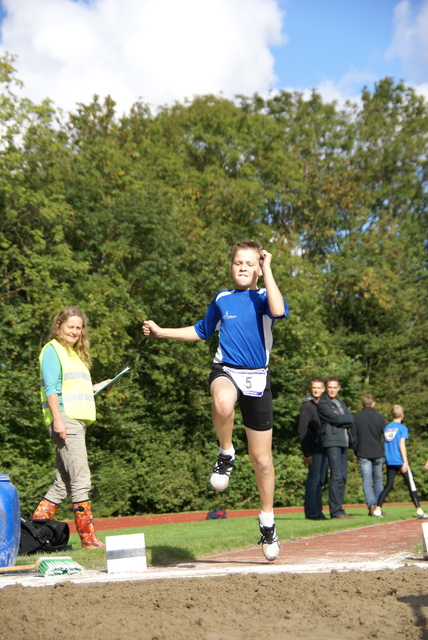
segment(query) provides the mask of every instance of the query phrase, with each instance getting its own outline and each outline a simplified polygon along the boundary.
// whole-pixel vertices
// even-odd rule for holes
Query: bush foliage
[[[211,490],[207,480],[218,450],[211,424],[208,376],[216,341],[187,344],[145,339],[141,333],[142,320],[151,318],[163,326],[189,326],[202,317],[215,292],[230,287],[229,252],[236,239],[258,239],[273,255],[273,271],[291,309],[288,320],[275,324],[275,342],[271,360],[276,420],[274,442],[278,505],[302,504],[306,474],[296,436],[297,415],[311,375],[341,377],[342,397],[353,411],[359,410],[362,393],[369,390],[378,398],[377,408],[388,416],[392,403],[403,403],[410,432],[410,460],[422,497],[428,497],[428,477],[422,466],[426,458],[427,352],[427,104],[411,90],[388,77],[361,93],[361,104],[342,107],[324,102],[315,91],[308,99],[297,93],[282,92],[271,98],[241,96],[234,102],[215,96],[201,96],[188,103],[163,107],[154,114],[147,105],[136,103],[127,115],[117,116],[112,98],[98,99],[64,116],[49,100],[37,105],[20,96],[11,56],[0,60],[0,245],[1,249],[0,328],[0,470],[10,474],[19,491],[23,510],[31,511],[52,480],[54,453],[43,428],[38,393],[38,353],[45,342],[52,317],[66,304],[79,304],[90,318],[94,382],[113,376],[128,363],[133,369],[107,396],[97,399],[98,420],[87,432],[95,513],[103,516],[204,509],[252,507],[258,503],[252,469],[246,451],[245,433],[238,414],[235,435],[238,464],[230,490],[220,497]],[[362,502],[362,490],[355,459],[351,459],[347,501]],[[391,499],[407,499],[407,493],[398,482]]]

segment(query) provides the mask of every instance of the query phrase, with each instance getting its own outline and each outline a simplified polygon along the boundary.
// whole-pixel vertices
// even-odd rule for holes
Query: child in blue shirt
[[[210,478],[211,485],[218,492],[226,489],[234,466],[235,452],[232,442],[236,402],[240,406],[247,437],[249,454],[255,473],[257,486],[261,502],[261,509],[259,517],[262,549],[267,560],[274,561],[279,552],[279,542],[275,527],[273,509],[275,475],[272,457],[272,433],[273,423],[272,398],[268,365],[272,341],[272,330],[275,320],[288,316],[288,307],[274,279],[271,268],[272,256],[255,241],[245,241],[236,243],[232,250],[231,272],[234,285],[233,289],[220,291],[211,302],[204,318],[192,326],[177,328],[162,328],[151,320],[143,321],[143,332],[145,336],[192,341],[206,340],[217,330],[219,334],[219,342],[210,377],[210,390],[213,403],[212,420],[220,445],[218,458]],[[257,281],[261,275],[264,279],[265,288],[258,288]]]
[[[396,475],[400,472],[402,475],[408,487],[411,499],[417,510],[417,517],[425,520],[428,516],[420,506],[415,483],[408,463],[406,445],[406,441],[408,438],[408,430],[406,426],[402,424],[404,413],[403,408],[399,405],[393,405],[392,412],[393,421],[385,427],[384,434],[384,440],[386,464],[387,468],[387,483],[378,500],[378,504],[372,515],[379,518],[383,515],[381,508],[387,496],[392,489]]]

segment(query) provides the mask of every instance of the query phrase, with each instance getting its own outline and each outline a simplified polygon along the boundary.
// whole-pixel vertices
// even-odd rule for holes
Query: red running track
[[[208,512],[185,512],[166,514],[159,514],[103,518],[94,518],[95,522],[95,527],[97,531],[105,531],[118,529],[137,528],[153,525],[166,524],[172,524],[184,522],[192,522],[205,520]],[[227,510],[227,518],[235,518],[253,516],[258,516],[260,509],[251,509],[249,510]],[[275,508],[275,515],[290,513],[303,513],[303,507],[286,507],[282,508]],[[390,503],[386,506],[409,506],[409,517],[412,512],[413,506],[409,503]],[[367,509],[366,505],[346,505],[344,509]],[[70,528],[70,533],[76,533],[76,529],[73,521],[67,521]],[[328,517],[328,510],[325,512]]]

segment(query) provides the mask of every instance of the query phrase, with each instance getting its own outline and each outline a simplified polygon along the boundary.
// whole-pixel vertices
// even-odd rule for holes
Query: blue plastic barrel
[[[18,553],[20,538],[20,507],[18,493],[15,487],[11,482],[8,474],[0,474],[0,567],[14,566]]]

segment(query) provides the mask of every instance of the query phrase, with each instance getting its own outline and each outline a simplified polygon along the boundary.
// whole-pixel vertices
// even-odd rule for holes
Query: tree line
[[[370,391],[377,399],[377,409],[389,418],[391,404],[403,404],[410,433],[409,457],[421,497],[428,498],[428,479],[422,464],[428,456],[426,436],[427,376],[427,170],[428,110],[426,102],[411,89],[389,77],[362,91],[360,104],[325,103],[315,90],[310,97],[286,90],[267,98],[237,96],[234,102],[211,94],[153,110],[141,101],[120,117],[111,98],[98,98],[64,115],[49,99],[37,104],[23,97],[12,55],[0,59],[0,220],[1,274],[0,297],[0,468],[17,486],[23,508],[30,512],[51,482],[54,453],[43,428],[39,400],[38,352],[46,341],[52,317],[66,304],[78,304],[90,319],[94,382],[113,376],[129,363],[133,369],[107,395],[97,398],[98,422],[88,430],[88,447],[93,478],[93,503],[96,516],[254,506],[257,499],[239,414],[235,431],[237,470],[227,494],[216,495],[207,481],[218,450],[211,424],[208,376],[216,342],[189,344],[143,339],[141,321],[151,318],[163,326],[191,325],[201,318],[217,290],[232,287],[228,263],[232,244],[239,239],[257,239],[273,254],[272,269],[290,308],[290,317],[275,326],[271,362],[275,415],[274,450],[277,474],[277,505],[302,505],[306,472],[296,434],[298,412],[311,376],[339,376],[344,400],[353,411],[360,411],[363,392]],[[364,501],[356,460],[351,459],[347,502]],[[407,499],[407,492],[397,484],[390,499]]]

